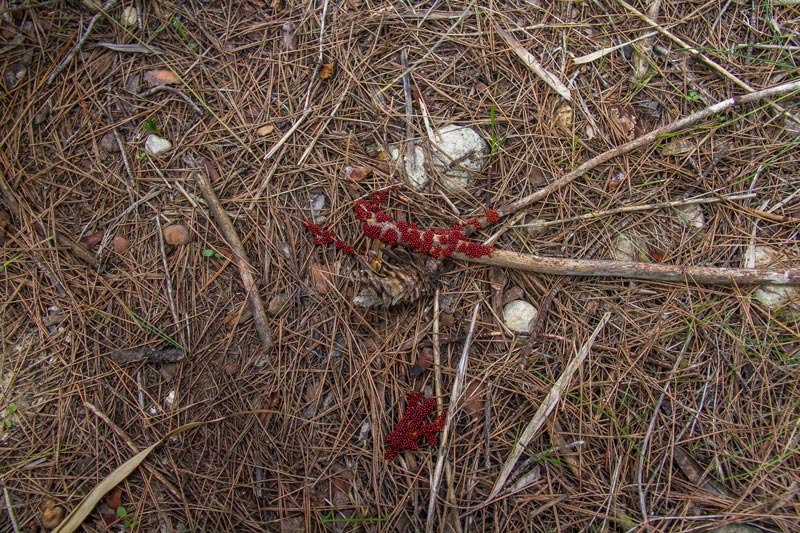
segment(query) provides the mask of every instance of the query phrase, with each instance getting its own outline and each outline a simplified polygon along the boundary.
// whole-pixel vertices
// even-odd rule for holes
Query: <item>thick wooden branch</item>
[[[779,269],[752,269],[697,266],[682,266],[659,263],[615,261],[611,260],[585,260],[565,258],[545,257],[502,250],[494,250],[491,256],[473,258],[461,253],[453,253],[451,257],[470,262],[540,273],[569,276],[615,277],[719,285],[762,285],[766,284],[789,285],[800,285],[800,268]]]

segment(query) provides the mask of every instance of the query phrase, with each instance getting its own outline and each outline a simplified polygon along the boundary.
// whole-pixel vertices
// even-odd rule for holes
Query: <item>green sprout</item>
[[[162,133],[158,127],[158,119],[153,117],[149,117],[151,118],[146,119],[144,124],[142,128],[147,131],[162,137]]]
[[[189,39],[188,33],[182,24],[179,18],[177,16],[172,20],[172,25],[182,39],[187,40]]]
[[[507,135],[498,136],[498,133],[496,127],[496,111],[493,103],[490,109],[491,144],[490,149],[490,156],[496,154],[501,148],[507,139]]]
[[[216,259],[221,259],[224,257],[220,253],[212,249],[205,249],[201,252],[203,257],[210,258],[212,257]]]
[[[12,416],[18,411],[18,408],[16,404],[11,404],[8,409],[7,412],[7,417],[9,417],[4,420],[4,424],[7,429],[9,429],[13,427],[13,423],[11,419],[9,418]]]

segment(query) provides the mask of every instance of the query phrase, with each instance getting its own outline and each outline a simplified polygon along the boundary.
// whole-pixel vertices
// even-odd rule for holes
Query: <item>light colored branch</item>
[[[524,271],[569,276],[614,277],[722,285],[762,285],[766,284],[787,285],[800,285],[800,268],[789,268],[780,270],[697,266],[684,266],[656,263],[603,260],[586,260],[552,257],[546,257],[496,249],[491,256],[472,258],[458,252],[453,252],[452,257],[470,262]]]
[[[598,166],[614,158],[650,144],[666,134],[677,132],[737,105],[747,104],[800,90],[800,79],[780,85],[740,96],[735,96],[719,102],[693,114],[672,122],[630,141],[596,156],[536,192],[505,205],[496,211],[503,217],[525,208],[559,190]],[[484,227],[490,223],[484,218],[478,219]]]

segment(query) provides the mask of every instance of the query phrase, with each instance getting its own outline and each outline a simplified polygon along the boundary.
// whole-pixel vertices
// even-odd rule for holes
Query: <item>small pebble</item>
[[[112,240],[112,247],[115,253],[119,254],[123,254],[129,250],[131,245],[130,241],[123,237],[119,236],[115,236]]]
[[[523,300],[513,300],[505,305],[503,309],[504,323],[511,331],[522,333],[529,333],[531,329],[532,324],[538,313],[536,308],[531,304]]]
[[[147,153],[153,156],[159,156],[167,152],[172,149],[172,143],[168,140],[160,137],[154,134],[150,134],[146,139],[145,144],[145,149]]]
[[[138,10],[134,7],[126,7],[123,11],[121,18],[121,22],[126,26],[135,26],[138,22]]]
[[[256,130],[256,134],[263,137],[264,136],[268,135],[274,131],[274,126],[272,125],[265,125],[260,127]]]
[[[163,236],[166,243],[172,246],[179,246],[188,244],[191,240],[191,235],[187,227],[181,224],[173,224],[163,228]]]

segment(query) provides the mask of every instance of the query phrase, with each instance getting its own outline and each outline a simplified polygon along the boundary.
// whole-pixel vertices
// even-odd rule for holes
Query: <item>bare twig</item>
[[[272,337],[267,321],[264,305],[258,293],[258,288],[252,273],[253,269],[247,259],[246,253],[239,237],[229,217],[222,207],[211,183],[211,177],[218,173],[211,163],[203,158],[194,158],[188,157],[186,162],[194,166],[200,166],[199,171],[195,173],[196,181],[202,195],[208,205],[209,210],[219,226],[220,230],[234,253],[239,270],[253,315],[255,326],[264,350],[269,350],[272,346]]]
[[[671,40],[691,55],[749,93],[753,94],[757,91],[748,84],[726,69],[704,55],[698,50],[677,36],[673,34],[664,28],[655,20],[649,16],[643,13],[623,0],[618,0],[618,3],[634,14],[654,29]],[[799,119],[777,103],[771,103],[770,105],[780,112],[784,114],[796,123],[800,123]]]
[[[519,458],[524,452],[526,448],[558,403],[562,393],[567,389],[574,374],[586,358],[596,338],[610,318],[611,312],[606,312],[588,339],[573,358],[567,365],[564,371],[545,398],[532,419],[522,432],[503,466],[487,499],[491,499],[501,491]]]
[[[70,52],[58,66],[50,75],[47,80],[47,84],[51,84],[55,78],[57,76],[67,67],[84,45],[95,25],[103,15],[107,15],[107,12],[116,4],[118,0],[109,0],[101,7],[100,11],[93,16],[82,36]]]
[[[529,195],[512,202],[498,209],[500,215],[505,216],[525,208],[567,185],[586,174],[590,170],[612,159],[654,142],[665,134],[676,132],[737,105],[743,105],[770,98],[783,95],[800,90],[800,79],[763,90],[729,98],[686,117],[676,120],[639,137],[596,156],[588,160],[578,167],[548,185]],[[479,221],[484,225],[489,223],[483,218]]]
[[[454,420],[457,415],[462,403],[462,393],[472,340],[476,324],[480,304],[476,304],[473,311],[469,329],[452,387],[450,401],[446,421],[442,433],[437,460],[431,483],[431,487],[426,525],[426,532],[432,532],[436,515],[436,503],[447,450],[449,443],[449,432]]]
[[[556,220],[538,220],[530,223],[513,225],[516,228],[531,228],[535,230],[555,225],[582,220],[593,220],[614,214],[645,211],[652,211],[656,209],[680,207],[690,205],[708,204],[720,202],[747,199],[753,198],[758,195],[754,193],[745,193],[734,195],[680,200],[638,205],[631,205],[600,211],[585,214]]]
[[[4,484],[3,489],[3,494],[5,501],[6,505],[6,509],[9,516],[9,520],[12,526],[14,532],[17,533],[21,531],[17,522],[15,514],[13,508],[13,504],[10,498],[10,495],[6,486]]]
[[[684,266],[655,263],[604,260],[587,260],[564,258],[545,257],[502,250],[495,250],[490,257],[469,258],[464,254],[455,251],[451,257],[471,262],[525,271],[570,276],[588,276],[629,278],[725,285],[760,285],[767,284],[790,285],[800,284],[800,268],[789,268],[781,270],[696,266]]]
[[[143,360],[149,363],[173,363],[181,361],[186,353],[183,350],[172,347],[167,347],[156,349],[148,347],[125,350],[114,350],[106,356],[113,360],[123,362]]]

